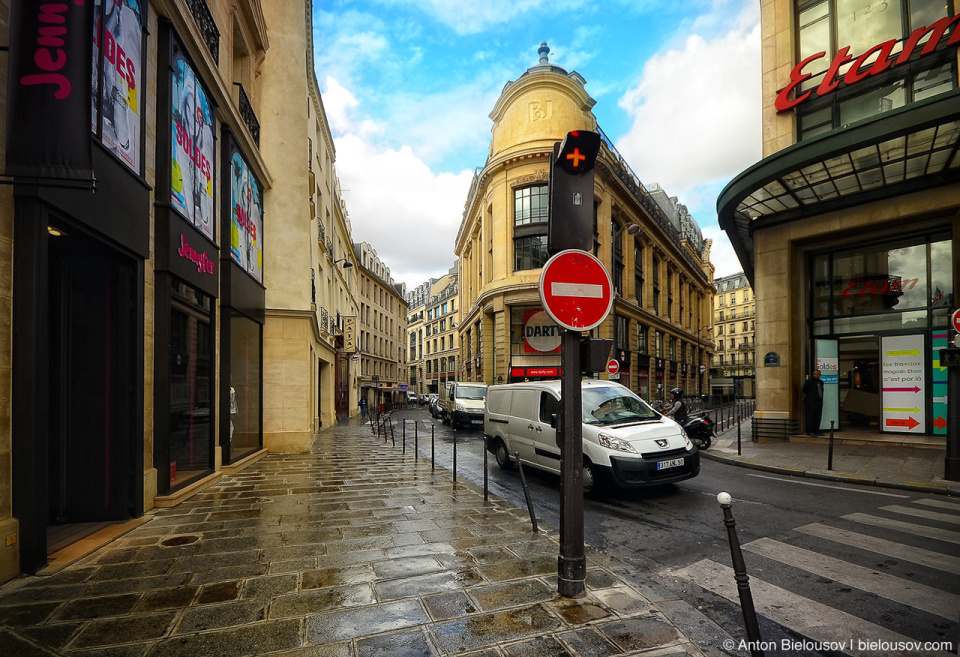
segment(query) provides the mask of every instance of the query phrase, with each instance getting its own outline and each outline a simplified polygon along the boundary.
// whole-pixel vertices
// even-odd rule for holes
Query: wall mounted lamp
[[[342,258],[340,259],[334,260],[334,265],[343,262],[343,269],[349,269],[353,267],[353,263],[346,258]]]
[[[637,224],[630,224],[627,229],[627,233],[631,235],[636,235],[640,233],[641,227]]]

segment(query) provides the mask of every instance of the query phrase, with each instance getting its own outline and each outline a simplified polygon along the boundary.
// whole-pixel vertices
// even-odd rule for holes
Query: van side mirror
[[[557,414],[551,414],[550,419],[550,424],[551,428],[556,429],[557,427]]]

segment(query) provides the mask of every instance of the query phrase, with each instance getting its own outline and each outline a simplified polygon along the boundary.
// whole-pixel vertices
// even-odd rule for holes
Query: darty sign
[[[919,58],[934,53],[949,28],[953,25],[953,29],[947,42],[948,46],[960,44],[960,14],[950,17],[945,17],[928,26],[919,28],[910,34],[904,43],[902,50],[895,59],[891,57],[899,41],[891,40],[878,44],[856,58],[849,54],[849,46],[840,49],[834,57],[820,84],[815,90],[811,89],[791,99],[790,95],[815,74],[803,71],[810,63],[826,56],[826,51],[818,52],[804,59],[791,71],[789,83],[779,92],[775,102],[776,109],[781,112],[789,110],[814,97],[818,97],[832,92],[838,88],[841,82],[851,85],[909,61],[924,38],[929,35],[929,39],[920,52]],[[852,62],[845,75],[839,76],[840,68]]]

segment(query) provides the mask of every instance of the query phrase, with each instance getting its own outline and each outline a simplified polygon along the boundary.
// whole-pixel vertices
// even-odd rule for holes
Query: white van
[[[443,423],[451,425],[455,428],[459,426],[472,426],[481,427],[484,423],[485,398],[487,393],[487,385],[483,383],[463,382],[448,382],[441,387],[440,398],[438,405]]]
[[[700,465],[698,451],[677,423],[656,411],[626,387],[612,381],[582,380],[583,487],[585,492],[591,492],[600,481],[610,481],[625,487],[657,485],[691,478],[699,475]],[[560,412],[561,381],[537,382],[490,386],[487,393],[484,429],[487,449],[494,454],[499,466],[504,469],[512,467],[517,452],[522,464],[559,474],[561,462],[556,433],[557,419]]]

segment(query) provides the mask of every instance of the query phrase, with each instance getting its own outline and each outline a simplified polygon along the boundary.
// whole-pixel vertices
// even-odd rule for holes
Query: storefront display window
[[[262,442],[261,405],[261,325],[235,312],[230,319],[231,359],[230,367],[229,412],[230,461],[234,462],[255,451],[259,450]]]
[[[177,488],[212,469],[213,420],[212,409],[213,345],[211,323],[212,298],[183,282],[173,280],[171,292],[170,358],[170,413],[169,472],[171,489]]]

